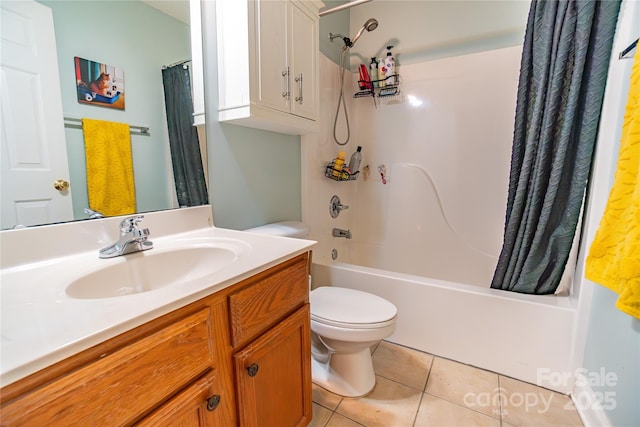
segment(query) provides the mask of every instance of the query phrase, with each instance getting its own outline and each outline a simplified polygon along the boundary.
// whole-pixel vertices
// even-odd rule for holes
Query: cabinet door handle
[[[218,406],[222,397],[219,395],[213,395],[207,399],[207,407],[206,405],[207,410],[211,412],[215,410]]]
[[[289,67],[287,67],[285,71],[282,72],[282,75],[285,79],[286,87],[286,91],[282,93],[282,97],[288,100],[289,100],[290,93],[289,82]]]
[[[297,97],[296,96],[295,101],[300,103],[301,105],[303,102],[303,76],[301,72],[300,75],[297,77],[295,79],[299,86],[299,97]]]
[[[248,367],[247,368],[248,375],[251,377],[255,377],[256,376],[259,369],[259,367],[255,362]]]

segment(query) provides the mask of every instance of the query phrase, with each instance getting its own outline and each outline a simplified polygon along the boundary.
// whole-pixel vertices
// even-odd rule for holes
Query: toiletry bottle
[[[365,77],[363,73],[363,64],[360,64],[358,68],[359,74],[358,83],[360,91],[361,90],[365,90],[366,88],[365,81]]]
[[[371,89],[371,80],[368,73],[367,66],[364,64],[360,64],[359,68],[360,80],[360,89],[364,90]]]
[[[378,66],[378,81],[379,87],[382,87],[386,86],[386,71],[385,62],[384,58],[380,58]]]
[[[344,151],[340,151],[337,158],[335,159],[332,174],[335,177],[340,177],[341,175],[345,160],[346,153]]]
[[[397,79],[395,67],[395,59],[391,51],[392,46],[387,46],[388,51],[385,60],[385,66],[386,70],[385,71],[386,83],[389,85],[394,85],[397,83]]]
[[[371,62],[369,66],[370,70],[370,76],[373,81],[373,87],[376,88],[378,87],[378,82],[376,81],[378,78],[378,62],[376,58],[372,56],[371,61]]]
[[[358,172],[361,161],[361,151],[362,147],[357,145],[357,149],[352,155],[349,162],[349,167],[348,165],[351,175],[356,174],[356,172]]]

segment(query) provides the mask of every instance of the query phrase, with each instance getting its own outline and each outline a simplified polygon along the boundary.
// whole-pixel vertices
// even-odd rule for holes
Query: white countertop
[[[316,243],[308,240],[284,238],[216,228],[200,221],[191,221],[198,228],[153,238],[154,229],[150,227],[154,246],[148,253],[167,250],[185,240],[216,239],[223,242],[227,239],[241,248],[241,252],[231,264],[209,275],[155,290],[124,296],[95,299],[78,299],[68,296],[65,290],[71,281],[83,274],[94,270],[97,263],[108,263],[114,260],[98,260],[98,249],[105,245],[97,243],[94,248],[77,252],[62,251],[62,256],[51,258],[43,256],[24,264],[17,263],[14,256],[10,262],[3,262],[0,285],[1,306],[0,315],[0,385],[4,386],[99,343],[229,286],[292,257],[306,252]],[[15,234],[2,239],[3,258],[12,245],[16,246]],[[160,212],[155,219],[156,227],[161,228]],[[112,227],[114,222],[109,219],[103,227]],[[69,247],[72,240],[62,242]],[[83,224],[78,222],[77,229],[83,228]]]

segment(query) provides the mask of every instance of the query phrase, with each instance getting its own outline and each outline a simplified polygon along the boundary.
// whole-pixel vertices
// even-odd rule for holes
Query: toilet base
[[[359,397],[368,393],[374,388],[376,380],[372,362],[371,354],[369,346],[355,353],[343,354],[345,353],[332,353],[328,363],[323,363],[312,357],[312,379],[314,383],[336,394],[347,397]]]

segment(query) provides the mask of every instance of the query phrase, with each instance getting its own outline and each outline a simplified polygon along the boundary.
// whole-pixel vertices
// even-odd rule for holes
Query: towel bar
[[[132,131],[131,133],[145,135],[150,135],[150,127],[143,125],[138,125],[130,124],[129,126]],[[64,116],[65,125],[69,125],[75,128],[81,128],[82,118],[69,116]],[[73,123],[66,123],[71,122]]]

